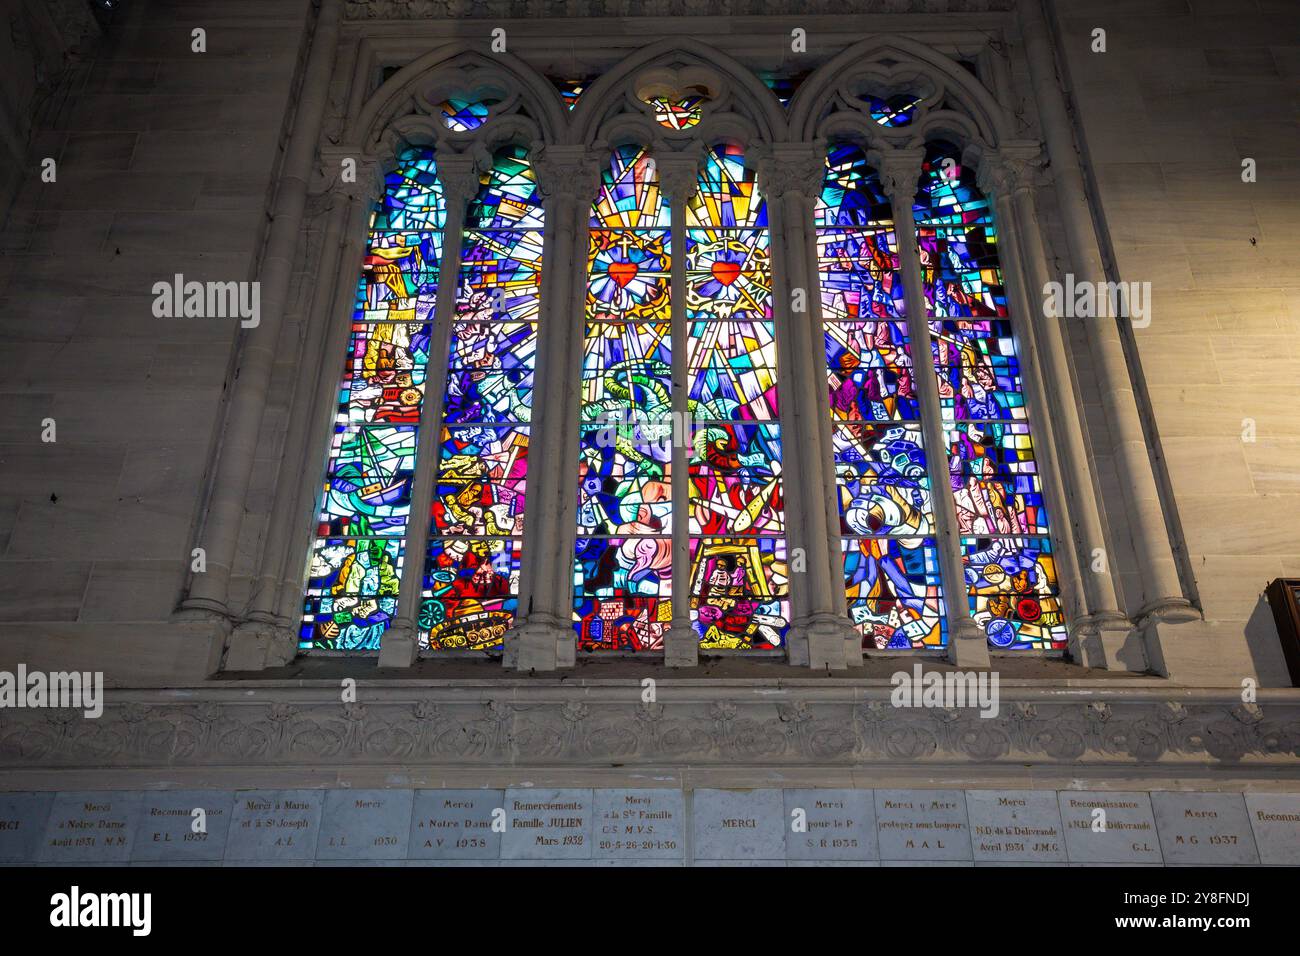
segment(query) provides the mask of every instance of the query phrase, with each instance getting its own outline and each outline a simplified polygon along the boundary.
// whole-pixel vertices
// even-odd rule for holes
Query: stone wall
[[[1151,325],[1132,332],[1186,546],[1186,564],[1207,619],[1245,630],[1256,665],[1277,667],[1275,626],[1262,592],[1271,578],[1300,574],[1300,424],[1287,398],[1300,378],[1300,281],[1294,268],[1296,224],[1300,222],[1300,174],[1294,158],[1300,154],[1300,7],[1286,0],[1223,3],[1218,0],[1073,0],[1055,5],[1073,96],[1119,279],[1152,283]],[[1258,181],[1242,183],[1242,161],[1256,160]],[[1092,53],[1092,30],[1106,30],[1106,52]]]
[[[0,325],[6,369],[0,451],[0,662],[104,669],[112,680],[145,684],[198,680],[210,669],[205,647],[165,623],[178,602],[239,327],[238,320],[153,318],[151,286],[180,272],[188,279],[229,281],[253,279],[296,66],[310,9],[309,0],[133,0],[121,9],[73,96],[37,130],[4,237],[0,265]],[[38,162],[47,155],[57,161],[57,182],[41,183]],[[193,29],[205,29],[207,53],[191,52]],[[42,421],[55,420],[57,442],[42,443]]]

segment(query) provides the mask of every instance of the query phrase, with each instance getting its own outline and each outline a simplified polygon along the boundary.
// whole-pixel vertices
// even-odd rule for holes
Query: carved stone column
[[[790,557],[802,554],[804,571],[800,576],[791,562],[793,620],[788,647],[789,660],[816,669],[841,670],[862,662],[861,637],[848,621],[838,529],[839,519],[834,476],[830,410],[827,389],[815,234],[812,227],[815,202],[825,177],[825,144],[778,144],[762,152],[759,159],[759,185],[767,199],[772,233],[774,296],[773,309],[781,347],[778,362],[783,448],[782,476],[786,484],[786,526]]]
[[[694,148],[672,154],[660,148],[655,155],[661,191],[669,203],[671,218],[671,310],[673,435],[671,456],[672,524],[672,622],[664,643],[665,664],[670,667],[694,666],[698,663],[699,639],[690,623],[689,470],[690,425],[688,398],[687,342],[689,327],[686,317],[685,244],[685,207],[698,188],[699,148]]]
[[[1071,382],[1070,360],[1059,317],[1048,311],[1042,290],[1053,278],[1041,240],[1033,193],[1044,171],[1041,148],[1038,143],[1009,144],[981,158],[979,171],[980,187],[995,201],[1000,241],[1007,249],[1002,265],[1018,265],[1011,276],[1021,288],[1023,320],[1021,326],[1034,353],[1022,364],[1029,374],[1041,372],[1042,381],[1037,390],[1043,415],[1035,425],[1036,445],[1048,452],[1039,459],[1047,461],[1062,485],[1056,510],[1059,518],[1068,521],[1079,549],[1073,558],[1082,593],[1076,598],[1080,613],[1070,623],[1070,656],[1085,666],[1127,670],[1144,670],[1145,659],[1140,646],[1132,645],[1132,625],[1119,608],[1098,501],[1097,486],[1086,441],[1086,430]],[[1061,537],[1067,526],[1056,524],[1057,536]]]
[[[990,665],[986,634],[971,617],[958,531],[955,504],[949,482],[947,454],[937,379],[931,358],[930,339],[913,208],[924,157],[923,147],[895,149],[871,156],[892,205],[901,271],[904,279],[907,323],[922,423],[922,430],[931,481],[936,540],[948,623],[948,661],[967,667],[986,667]]]
[[[251,329],[240,349],[239,365],[226,415],[210,500],[197,542],[206,552],[206,571],[191,578],[182,611],[232,616],[228,603],[228,585],[234,561],[258,442],[296,256],[300,242],[303,217],[338,41],[341,0],[322,0],[276,195],[269,236],[258,274],[262,307],[259,325]]]
[[[474,155],[439,152],[436,158],[438,177],[444,192],[446,218],[438,290],[427,369],[426,388],[417,441],[416,464],[406,536],[405,554],[395,619],[381,639],[379,662],[380,667],[410,667],[418,655],[418,614],[426,551],[431,533],[430,510],[439,462],[440,443],[452,321],[455,307],[467,203],[478,193],[480,167]]]
[[[542,273],[541,308],[530,443],[532,451],[529,472],[520,613],[515,627],[505,636],[505,666],[542,672],[575,664],[576,638],[572,623],[572,575],[575,531],[572,501],[576,494],[578,409],[581,391],[583,284],[574,280],[585,268],[587,239],[586,218],[599,186],[600,162],[582,146],[547,146],[532,159],[545,211],[545,230]]]

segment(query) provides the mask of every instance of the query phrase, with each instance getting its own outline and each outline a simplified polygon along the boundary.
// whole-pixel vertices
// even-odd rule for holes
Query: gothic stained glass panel
[[[920,104],[921,98],[908,94],[898,94],[884,98],[868,95],[860,97],[867,103],[874,121],[883,127],[899,127],[908,125],[914,120],[916,107]]]
[[[768,225],[766,205],[758,189],[754,173],[745,167],[743,148],[737,144],[728,143],[714,146],[706,151],[704,165],[700,174],[696,192],[686,207],[686,224],[689,229],[703,229],[715,231],[734,228],[766,229]]]
[[[946,642],[946,625],[938,567],[930,482],[925,454],[892,209],[877,176],[859,146],[835,145],[828,152],[823,188],[814,211],[830,408],[834,425],[832,442],[841,527],[847,610],[866,648],[940,648]]]
[[[639,322],[670,318],[670,237],[667,230],[639,231],[618,229],[614,230],[591,230],[589,240],[588,279],[586,302],[586,316],[593,320]]]
[[[945,425],[950,488],[963,538],[964,571],[972,613],[995,648],[1061,649],[1066,644],[1066,626],[1060,604],[1046,508],[1026,414],[1015,337],[1008,311],[991,206],[975,184],[974,170],[961,164],[959,148],[937,141],[928,145],[914,208],[932,350]]]
[[[863,636],[863,646],[884,649],[938,648],[944,645],[946,623],[935,541],[930,538],[842,538],[849,618]]]
[[[497,150],[467,208],[461,246],[443,402],[443,422],[431,509],[431,539],[426,551],[419,617],[420,646],[431,651],[496,651],[517,610],[529,443],[538,334],[544,214],[528,151],[512,144]]]
[[[703,98],[699,96],[691,96],[680,98],[662,96],[651,98],[645,102],[653,108],[656,122],[660,125],[673,130],[682,130],[689,129],[697,125],[702,117]]]
[[[373,213],[360,276],[319,507],[316,540],[309,559],[300,640],[302,649],[328,651],[375,651],[396,610],[415,463],[415,451],[430,349],[430,325],[436,304],[446,211],[432,150],[410,148],[399,155],[395,169],[387,175],[385,193]]]
[[[382,633],[390,624],[396,609],[398,587],[402,569],[404,546],[401,540],[358,538],[320,538],[314,542],[309,560],[301,639],[307,647],[341,651],[377,651]]]
[[[454,132],[468,132],[478,128],[487,120],[491,106],[498,102],[494,99],[471,99],[463,97],[451,97],[438,105],[445,127]]]
[[[671,429],[672,398],[670,213],[660,190],[654,161],[638,146],[618,148],[602,175],[599,193],[592,209],[587,274],[578,473],[577,538],[574,562],[574,625],[580,652],[661,651],[672,619],[672,504]]]
[[[686,205],[685,310],[688,323],[688,407],[694,424],[688,482],[691,618],[703,650],[768,650],[783,647],[790,616],[785,556],[781,434],[778,415],[769,232],[765,202],[739,145],[724,142],[707,149],[696,192]],[[749,418],[770,424],[736,423]]]
[[[521,542],[517,539],[444,538],[431,540],[426,560],[420,611],[419,630],[428,634],[428,647],[440,650],[490,650],[500,646],[517,608]]]
[[[986,632],[992,646],[1001,649],[1040,649],[1064,646],[1068,633],[1060,601],[1053,550],[1050,538],[981,538],[962,538],[963,562],[973,618]]]
[[[769,421],[777,418],[775,325],[770,322],[710,322],[698,321],[688,324],[687,361],[690,385],[688,405],[707,420]]]
[[[790,617],[788,570],[785,543],[780,537],[692,538],[690,587],[692,619],[701,639],[701,650],[773,650],[783,646]]]
[[[336,421],[340,424],[418,424],[424,393],[424,385],[429,348],[429,325],[416,323],[371,323],[354,322],[349,345],[348,360],[339,394],[339,407]]]

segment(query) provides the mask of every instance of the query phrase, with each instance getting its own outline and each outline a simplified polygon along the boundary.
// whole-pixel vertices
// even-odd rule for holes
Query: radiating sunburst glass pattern
[[[975,186],[974,170],[961,164],[959,148],[942,142],[929,145],[914,209],[935,372],[938,376],[951,492],[954,496],[972,613],[996,648],[1063,648],[1067,635],[1039,472],[1026,416],[1019,363],[1008,311],[990,203]]]
[[[422,646],[430,650],[497,650],[516,613],[523,526],[540,293],[543,215],[536,181],[526,150],[511,145],[498,151],[466,213],[451,330],[443,419],[432,505],[431,539],[426,553],[418,627]]]
[[[357,292],[314,541],[309,559],[300,644],[303,649],[338,651],[374,651],[396,610],[413,481],[418,424],[424,400],[431,325],[437,297],[445,205],[432,152],[413,148],[400,155],[395,170],[387,176],[385,193],[374,212]]]
[[[947,639],[934,530],[930,483],[924,452],[892,210],[877,175],[858,146],[836,145],[829,152],[823,189],[816,207],[818,262],[846,592],[850,618],[862,635],[865,649],[939,648]]]
[[[783,646],[790,616],[782,473],[782,433],[778,418],[775,336],[766,207],[739,147],[724,143],[709,149],[694,197],[687,203],[685,265],[687,297],[689,409],[693,426],[689,467],[690,615],[703,649],[771,649]]]
[[[574,571],[574,617],[579,651],[660,651],[671,623],[672,547],[672,386],[670,212],[660,189],[654,162],[641,147],[629,146],[615,150],[592,209],[584,323],[577,538]]]

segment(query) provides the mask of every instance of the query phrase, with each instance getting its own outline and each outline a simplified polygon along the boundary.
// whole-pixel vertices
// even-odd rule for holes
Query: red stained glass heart
[[[631,262],[612,262],[608,268],[608,274],[618,285],[621,288],[625,287],[638,273],[638,264]]]
[[[731,285],[739,276],[741,269],[739,264],[734,262],[717,261],[712,264],[711,270],[713,277],[724,285]]]

